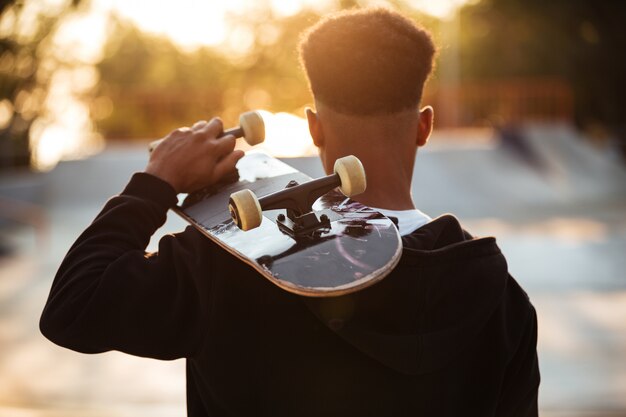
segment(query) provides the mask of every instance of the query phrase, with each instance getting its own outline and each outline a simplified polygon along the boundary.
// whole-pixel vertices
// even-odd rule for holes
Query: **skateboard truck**
[[[321,196],[331,190],[341,185],[341,180],[337,174],[332,175],[300,184],[295,181],[290,181],[284,190],[268,195],[259,199],[259,204],[263,210],[282,209],[286,209],[286,214],[278,214],[276,221],[280,230],[293,237],[299,237],[307,235],[311,235],[326,230],[330,230],[330,221],[327,215],[321,214],[319,218],[312,210],[312,204]]]
[[[312,210],[312,205],[317,199],[338,186],[342,193],[348,197],[362,193],[366,186],[365,172],[361,163],[355,156],[348,156],[335,161],[334,174],[300,184],[295,181],[290,181],[284,189],[258,199],[252,191],[245,189],[230,195],[229,210],[235,224],[244,231],[250,230],[259,226],[262,220],[262,211],[267,210],[286,209],[286,214],[279,214],[276,220],[280,230],[293,237],[311,236],[330,229],[330,219],[324,213],[319,216]]]

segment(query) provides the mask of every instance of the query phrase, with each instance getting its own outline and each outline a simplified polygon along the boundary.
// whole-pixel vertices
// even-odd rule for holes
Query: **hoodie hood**
[[[359,292],[335,298],[305,300],[311,311],[334,332],[367,356],[400,373],[414,375],[432,372],[444,367],[451,361],[477,337],[502,301],[508,280],[507,264],[493,237],[476,239],[463,230],[455,216],[443,215],[403,238],[403,256],[398,266],[381,282]]]

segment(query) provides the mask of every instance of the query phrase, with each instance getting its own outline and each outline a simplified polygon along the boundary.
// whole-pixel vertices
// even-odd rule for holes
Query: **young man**
[[[416,149],[426,143],[432,127],[433,109],[418,109],[423,85],[431,69],[434,49],[430,36],[401,15],[387,10],[369,9],[336,14],[324,19],[304,35],[300,51],[315,99],[316,111],[306,111],[311,133],[327,172],[338,157],[353,153],[362,160],[368,176],[368,190],[356,199],[398,218],[404,246],[403,258],[395,270],[380,283],[351,295],[326,299],[307,299],[282,291],[191,228],[161,240],[158,253],[144,253],[149,237],[163,224],[167,210],[175,204],[177,192],[188,192],[214,182],[231,169],[242,154],[234,150],[234,137],[215,138],[223,128],[217,119],[173,132],[153,153],[145,172],[135,174],[121,195],[112,198],[70,250],[56,276],[41,322],[42,332],[54,342],[80,352],[95,353],[114,349],[137,355],[162,359],[187,358],[188,415],[347,416],[392,416],[415,415],[440,416],[537,416],[538,367],[536,351],[536,315],[524,292],[507,272],[506,262],[493,238],[473,239],[449,214],[433,220],[416,210],[409,191]]]

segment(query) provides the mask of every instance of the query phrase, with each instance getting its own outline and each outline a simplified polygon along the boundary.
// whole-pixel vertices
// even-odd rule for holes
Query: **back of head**
[[[304,33],[300,43],[300,58],[308,76],[312,93],[317,101],[339,113],[364,116],[390,114],[417,108],[421,99],[424,84],[432,69],[435,48],[430,35],[407,18],[391,10],[378,8],[349,11],[337,13],[324,18]]]

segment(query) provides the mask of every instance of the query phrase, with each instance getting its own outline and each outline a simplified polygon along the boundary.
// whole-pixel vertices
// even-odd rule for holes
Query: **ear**
[[[434,111],[431,106],[427,106],[422,109],[419,112],[418,130],[417,134],[416,143],[418,147],[424,146],[427,142],[432,132],[433,126],[434,115]]]
[[[321,124],[317,115],[311,108],[307,107],[305,110],[310,134],[316,147],[322,147],[324,144],[324,137],[322,128]]]

